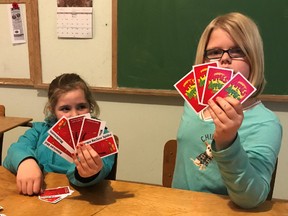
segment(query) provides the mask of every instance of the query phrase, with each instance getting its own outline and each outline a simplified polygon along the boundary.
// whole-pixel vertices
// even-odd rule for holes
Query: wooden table
[[[31,120],[32,122],[32,118],[13,117],[6,117],[0,116],[0,133],[3,133],[14,128],[18,126],[23,126],[27,125]]]
[[[239,208],[232,203],[227,196],[223,196],[211,194],[174,189],[151,185],[121,181],[110,181],[106,180],[96,186],[84,188],[77,188],[70,185],[70,188],[75,192],[56,204],[52,204],[45,202],[39,200],[37,196],[26,196],[18,194],[15,182],[15,176],[4,168],[0,166],[0,205],[5,208],[1,213],[11,216],[26,215],[32,216],[59,215],[82,215],[86,216],[95,215],[116,216],[138,215],[145,216],[154,215],[158,216],[177,215],[183,216],[200,215],[211,215],[215,216],[236,215],[259,215],[288,215],[288,201],[282,200],[267,201],[258,208],[251,210],[244,210]],[[49,173],[45,177],[45,182],[48,188],[63,186],[69,185],[66,176],[62,174]]]

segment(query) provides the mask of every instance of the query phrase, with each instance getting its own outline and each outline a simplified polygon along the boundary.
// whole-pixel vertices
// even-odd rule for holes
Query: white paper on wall
[[[11,29],[11,35],[12,43],[15,44],[25,43],[26,42],[25,37],[23,23],[21,10],[18,4],[16,3],[12,3],[14,4],[8,5],[8,7],[9,13],[8,11]]]
[[[58,7],[57,10],[57,34],[59,38],[92,38],[93,36],[92,19],[93,12],[93,8],[91,7]]]

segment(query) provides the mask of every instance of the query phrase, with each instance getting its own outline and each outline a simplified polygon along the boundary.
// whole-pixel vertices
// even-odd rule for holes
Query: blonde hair
[[[243,51],[245,53],[247,61],[250,67],[250,74],[248,79],[254,86],[258,90],[251,97],[256,97],[262,93],[264,89],[266,82],[264,74],[264,57],[263,44],[262,39],[257,26],[255,22],[250,18],[240,13],[236,12],[232,12],[224,15],[219,16],[212,20],[205,29],[200,38],[197,49],[195,61],[195,64],[199,64],[204,63],[205,59],[204,57],[204,53],[212,31],[217,28],[219,28],[227,32]]]
[[[91,116],[98,117],[100,113],[100,110],[98,105],[95,100],[91,91],[88,85],[78,74],[72,73],[66,73],[57,77],[50,83],[48,91],[48,101],[44,109],[44,113],[47,119],[48,120],[52,121],[56,119],[55,112],[55,107],[57,103],[60,96],[64,93],[77,89],[82,89],[84,92],[85,98],[87,101],[89,105],[90,111]]]

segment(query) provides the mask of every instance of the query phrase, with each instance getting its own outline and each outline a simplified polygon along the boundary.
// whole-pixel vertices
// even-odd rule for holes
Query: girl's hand
[[[231,145],[237,136],[237,132],[241,125],[244,117],[243,112],[243,108],[241,104],[237,99],[230,97],[222,98],[217,96],[216,100],[217,104],[213,100],[209,100],[209,107],[208,109],[212,118],[214,122],[215,126],[214,138],[217,150],[225,149]]]
[[[43,176],[42,172],[37,163],[34,159],[30,158],[29,158],[21,162],[19,166],[16,177],[16,181],[18,189],[19,192],[25,195],[29,195],[38,194],[42,191],[41,190],[43,182]]]
[[[96,174],[102,169],[103,165],[102,161],[100,157],[96,151],[89,145],[82,144],[80,143],[77,147],[76,154],[73,154],[73,159],[77,169],[80,176],[84,178],[90,177]]]

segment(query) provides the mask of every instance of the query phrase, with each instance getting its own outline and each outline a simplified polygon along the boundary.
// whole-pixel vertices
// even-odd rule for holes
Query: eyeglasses
[[[243,51],[242,51],[240,47],[234,47],[236,48],[231,48],[227,50],[219,49],[218,48],[216,49],[205,50],[204,57],[211,60],[220,60],[224,54],[224,53],[228,53],[228,54],[231,59],[235,59],[239,58],[240,59],[245,57],[245,55]]]

